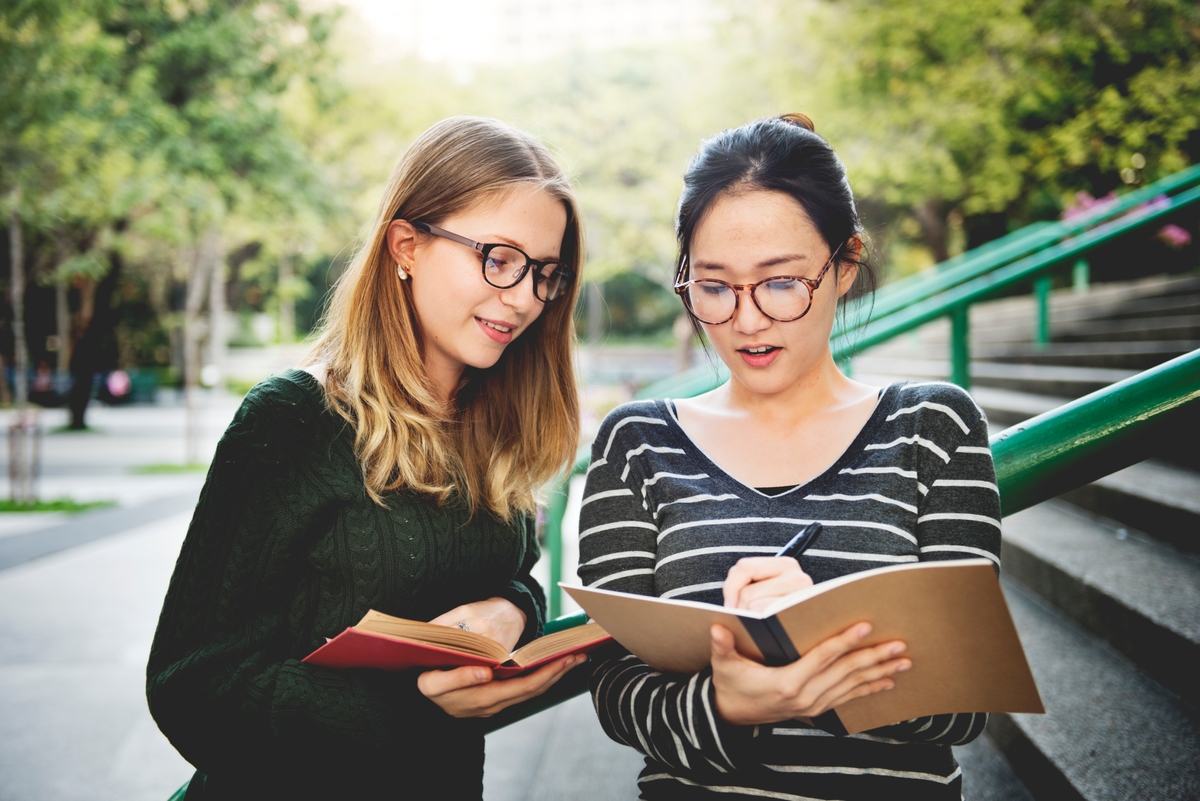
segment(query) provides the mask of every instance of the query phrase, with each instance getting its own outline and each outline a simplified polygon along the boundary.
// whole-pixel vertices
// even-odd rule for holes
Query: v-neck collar
[[[762,499],[771,500],[786,498],[795,492],[813,485],[829,476],[834,475],[860,453],[874,433],[879,428],[890,409],[892,397],[897,384],[890,384],[882,388],[873,411],[851,442],[830,466],[807,480],[780,494],[769,495],[735,477],[716,462],[693,440],[679,422],[674,401],[670,399],[656,399],[655,401],[664,417],[675,429],[713,473],[717,474],[739,487],[749,490]]]

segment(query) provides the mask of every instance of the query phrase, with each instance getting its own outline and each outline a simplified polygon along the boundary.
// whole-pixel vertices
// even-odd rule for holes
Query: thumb
[[[492,679],[491,670],[485,667],[476,667],[468,666],[449,670],[430,670],[423,673],[418,677],[418,686],[422,693],[428,696],[433,696],[486,683]]]
[[[735,645],[735,640],[732,633],[726,628],[719,624],[714,624],[710,630],[712,644],[711,651],[713,661],[728,659],[736,654]]]

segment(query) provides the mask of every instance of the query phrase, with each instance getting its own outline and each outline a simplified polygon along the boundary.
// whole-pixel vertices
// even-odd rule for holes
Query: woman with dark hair
[[[676,287],[689,314],[731,372],[729,382],[697,398],[638,402],[614,409],[597,434],[581,512],[579,576],[590,587],[755,609],[814,583],[889,564],[986,556],[999,566],[999,502],[983,413],[963,390],[942,382],[898,383],[880,389],[854,381],[837,370],[828,344],[838,304],[870,276],[862,257],[864,237],[843,165],[806,116],[790,115],[757,121],[706,140],[687,170],[677,221],[679,257]],[[950,748],[978,737],[988,716],[969,712],[926,717],[847,737],[832,709],[849,700],[892,688],[892,676],[913,666],[901,641],[862,646],[871,629],[865,621],[829,639],[786,667],[766,667],[736,653],[730,631],[713,626],[711,666],[695,676],[662,675],[623,651],[598,664],[590,685],[600,720],[609,736],[644,753],[647,761],[639,781],[643,798],[961,798],[961,774]],[[773,556],[799,529],[815,520],[824,525],[819,540],[798,560]]]

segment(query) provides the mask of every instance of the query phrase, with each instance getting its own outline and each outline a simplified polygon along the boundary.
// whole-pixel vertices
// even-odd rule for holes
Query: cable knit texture
[[[462,502],[441,506],[415,493],[393,493],[382,507],[368,499],[353,448],[353,432],[343,419],[325,408],[322,389],[309,373],[292,371],[262,383],[250,391],[219,445],[175,569],[160,618],[147,669],[147,695],[153,718],[182,755],[198,769],[187,798],[427,798],[479,798],[482,791],[483,736],[477,722],[450,718],[416,689],[416,672],[338,671],[304,664],[299,660],[373,609],[409,619],[429,620],[456,606],[495,596],[509,598],[525,612],[528,620],[522,643],[541,634],[545,604],[541,589],[528,573],[539,557],[533,522],[522,516],[509,523],[483,513],[471,516]]]

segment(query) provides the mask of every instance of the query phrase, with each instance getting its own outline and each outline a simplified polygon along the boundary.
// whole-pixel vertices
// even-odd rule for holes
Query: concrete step
[[[1131,662],[1045,606],[1015,583],[1006,581],[1006,597],[1048,713],[1044,715],[993,715],[987,730],[1031,794],[1040,801],[1127,801],[1131,799],[1200,799],[1200,722],[1191,708],[1137,669]]]
[[[1107,476],[1093,483],[1064,494],[1062,498],[1093,513],[1137,529],[1191,554],[1200,554],[1200,473],[1156,460],[1148,460]]]
[[[1062,365],[1143,371],[1200,347],[1200,340],[1167,340],[1162,341],[1112,342],[1054,342],[1043,348],[1035,347],[1032,343],[982,344],[972,349],[972,356],[983,361],[1009,363],[1025,363],[1041,365]]]
[[[1192,704],[1200,704],[1200,618],[1200,560],[1061,501],[1050,501],[1004,519],[1002,558],[1004,575],[1039,595],[1075,623],[1107,642],[1143,669],[1150,676]]]
[[[1200,313],[1200,294],[1195,291],[1179,293],[1172,290],[1171,294],[1107,299],[1102,302],[1068,303],[1077,296],[1057,294],[1051,296],[1049,309],[1051,325],[1076,324],[1099,318],[1118,319],[1132,319],[1170,315]],[[1036,307],[1031,296],[1024,296],[1024,303],[1003,306],[987,304],[979,305],[979,317],[971,322],[981,331],[1012,326],[1027,326],[1031,331],[1036,317]]]
[[[1077,398],[1135,375],[1139,371],[1062,365],[1017,364],[980,361],[972,361],[970,367],[972,385],[994,387],[1020,392],[1058,397]]]
[[[1060,365],[1040,365],[978,361],[972,361],[970,365],[972,385],[994,387],[1027,393],[1069,398],[1079,397],[1135,375],[1139,371]],[[943,379],[949,374],[950,364],[944,358],[885,357],[870,355],[854,359],[854,369],[857,374],[902,376],[926,379]]]
[[[973,386],[970,393],[986,414],[994,433],[1070,402],[1071,398],[1050,396],[985,386]]]
[[[1166,339],[1194,340],[1200,338],[1200,315],[1164,315],[1160,317],[1125,320],[1098,320],[1087,323],[1064,326],[1062,330],[1052,328],[1052,340],[1066,342],[1095,341],[1158,341]]]
[[[1028,790],[1019,780],[998,746],[985,731],[983,735],[965,746],[955,746],[953,750],[962,770],[963,780],[962,801],[1034,801]]]

